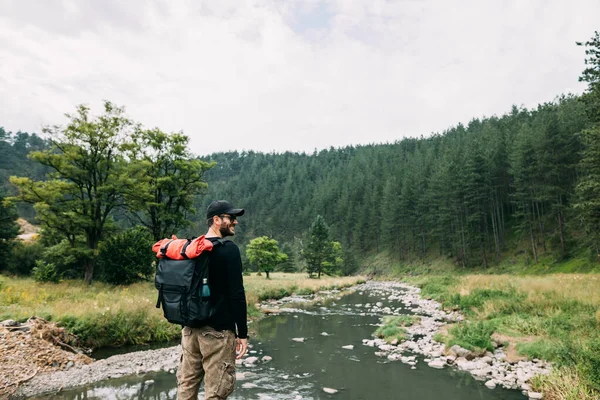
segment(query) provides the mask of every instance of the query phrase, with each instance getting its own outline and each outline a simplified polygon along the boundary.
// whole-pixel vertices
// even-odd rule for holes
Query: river
[[[276,315],[268,316],[251,325],[251,330],[257,334],[250,339],[253,346],[249,355],[258,357],[259,361],[252,366],[238,365],[239,377],[234,394],[229,399],[337,399],[368,400],[372,399],[423,400],[522,400],[526,398],[518,391],[499,388],[489,389],[466,372],[460,372],[450,368],[438,369],[429,368],[425,362],[418,362],[416,368],[375,354],[377,349],[363,344],[363,339],[370,338],[380,322],[382,312],[373,312],[361,306],[375,301],[383,303],[381,308],[402,309],[411,312],[398,301],[380,298],[374,299],[369,291],[357,291],[340,298],[334,298],[302,308],[291,309]],[[69,400],[82,399],[176,399],[176,384],[175,375],[163,372],[110,380],[93,385],[37,398]],[[336,389],[336,394],[325,393],[324,388]],[[273,357],[271,361],[260,361],[265,356]]]

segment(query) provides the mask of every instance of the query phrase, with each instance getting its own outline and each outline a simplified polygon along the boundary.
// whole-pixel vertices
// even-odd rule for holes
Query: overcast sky
[[[129,116],[149,128],[156,126],[166,131],[182,131],[191,137],[191,148],[197,155],[229,150],[303,151],[356,144],[391,142],[407,136],[429,135],[477,117],[505,114],[513,104],[534,107],[565,92],[581,93],[585,86],[576,80],[584,67],[584,50],[574,44],[591,38],[595,30],[600,30],[600,1],[416,0],[213,0],[0,0],[0,125],[11,131],[39,132],[43,125],[65,123],[64,113],[73,111],[76,104],[87,103],[98,113],[103,99],[125,106]]]

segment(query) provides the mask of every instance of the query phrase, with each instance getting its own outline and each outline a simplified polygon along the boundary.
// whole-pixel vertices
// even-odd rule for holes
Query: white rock
[[[305,340],[305,338],[292,338],[293,341],[298,342],[304,342]]]
[[[155,381],[153,380],[148,380],[144,382],[144,384],[149,386],[150,385],[154,384]]]
[[[272,361],[272,357],[267,355],[266,355],[262,357],[261,361],[263,362],[267,362]]]
[[[530,400],[531,399],[536,399],[538,400],[543,398],[543,397],[542,393],[529,391],[527,394]]]
[[[350,350],[354,349],[354,345],[345,345],[347,346],[342,346],[343,349],[347,349]]]
[[[328,336],[330,335],[326,332],[321,332],[321,335],[324,336]]]
[[[429,362],[428,365],[430,367],[440,369],[444,367],[446,363],[445,361],[439,359]]]
[[[252,356],[253,357],[248,357],[244,360],[244,364],[249,365],[251,365],[257,362],[258,361],[258,357]]]
[[[494,389],[496,386],[496,385],[495,381],[491,380],[487,381],[484,385],[490,389]]]
[[[338,390],[336,389],[324,387],[323,390],[325,392],[329,394],[334,394],[338,392]]]

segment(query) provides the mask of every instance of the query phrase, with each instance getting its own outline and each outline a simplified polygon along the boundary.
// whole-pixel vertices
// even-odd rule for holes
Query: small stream
[[[258,357],[259,362],[252,366],[238,366],[238,380],[235,392],[229,398],[234,400],[249,399],[338,399],[367,400],[375,399],[420,400],[522,400],[526,398],[518,391],[498,388],[491,390],[465,372],[456,371],[450,368],[440,369],[429,368],[426,363],[418,362],[416,368],[375,355],[377,349],[363,345],[363,339],[370,338],[380,322],[381,314],[356,306],[375,301],[368,291],[352,293],[339,299],[333,299],[307,307],[266,317],[250,326],[257,336],[251,338],[252,348],[249,355]],[[36,399],[176,399],[176,375],[163,372],[110,380],[93,385],[38,398]],[[386,306],[396,309],[403,306],[399,301],[378,299]],[[331,388],[338,391],[334,394],[324,393],[323,388]],[[265,355],[272,357],[271,361],[264,362],[259,360]],[[294,341],[293,338],[304,338],[303,342]],[[353,344],[353,349],[342,348]]]

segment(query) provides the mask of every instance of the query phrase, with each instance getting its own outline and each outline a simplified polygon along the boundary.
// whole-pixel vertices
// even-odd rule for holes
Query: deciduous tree
[[[189,137],[181,133],[167,134],[157,128],[149,130],[139,130],[135,135],[135,142],[137,146],[132,149],[130,157],[137,165],[140,178],[137,183],[136,190],[127,192],[126,203],[135,221],[148,229],[156,240],[170,236],[191,223],[189,215],[195,213],[194,201],[196,197],[207,185],[204,179],[204,173],[215,165],[214,162],[206,162],[194,157],[189,151],[188,147]]]
[[[270,239],[266,236],[261,236],[250,241],[246,248],[246,255],[249,262],[256,265],[259,271],[262,271],[266,273],[266,279],[270,279],[269,273],[273,271],[278,264],[285,262],[289,258],[286,254],[280,252],[275,239]]]
[[[93,279],[95,259],[98,253],[98,244],[102,240],[113,210],[123,204],[124,195],[135,190],[139,177],[125,158],[125,154],[132,146],[133,123],[124,114],[124,109],[106,101],[103,114],[97,117],[91,116],[89,107],[82,105],[77,107],[76,113],[67,115],[69,122],[65,127],[54,126],[44,129],[51,138],[51,149],[33,152],[29,156],[34,160],[50,168],[47,180],[36,180],[29,178],[11,177],[11,182],[19,188],[19,194],[12,199],[34,203],[41,223],[64,236],[75,248],[77,235],[84,236],[87,256],[83,266],[84,280],[89,284]]]

